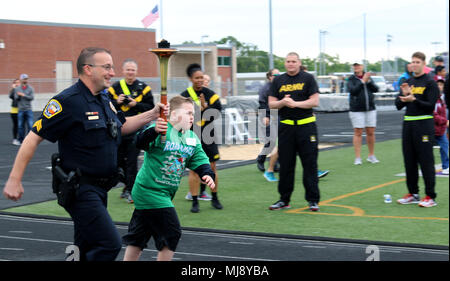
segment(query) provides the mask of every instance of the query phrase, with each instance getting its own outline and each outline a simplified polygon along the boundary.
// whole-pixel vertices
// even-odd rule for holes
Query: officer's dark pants
[[[405,121],[403,122],[402,143],[403,154],[407,180],[407,187],[410,194],[418,194],[419,192],[418,179],[419,181],[418,165],[420,165],[425,185],[425,193],[433,199],[436,197],[435,188],[435,167],[433,150],[434,128],[434,119],[425,119],[427,120]]]
[[[80,261],[114,261],[121,250],[121,238],[107,210],[107,191],[102,188],[89,185],[83,184],[78,191],[76,200],[73,205],[66,209],[69,213],[74,223],[74,244],[80,249]]]
[[[125,180],[124,184],[125,184],[127,190],[131,192],[133,186],[137,175],[138,170],[137,165],[138,158],[140,151],[136,146],[134,142],[133,135],[129,136],[122,137],[122,141],[119,146],[118,153],[118,166],[122,168],[125,174]]]
[[[298,154],[303,165],[303,183],[305,190],[305,199],[310,202],[314,202],[318,203],[320,199],[320,194],[318,186],[317,168],[318,150],[318,145],[317,128],[315,123],[310,123],[302,125],[290,125],[279,123],[278,149],[280,166],[280,178],[278,186],[278,190],[280,194],[280,199],[287,204],[290,202],[291,195],[294,189],[296,158]]]

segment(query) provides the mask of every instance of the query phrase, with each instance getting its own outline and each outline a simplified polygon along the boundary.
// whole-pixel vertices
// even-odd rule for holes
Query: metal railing
[[[48,94],[52,93],[56,94],[78,81],[78,78],[68,79],[42,78],[29,78],[29,85],[33,87],[35,91],[35,94]],[[168,92],[174,94],[180,93],[187,89],[190,85],[190,81],[186,78],[170,78],[168,81]],[[224,98],[232,94],[233,84],[230,82],[224,82],[216,83],[211,81],[209,88],[216,92],[220,97]],[[137,78],[149,85],[152,89],[152,93],[159,94],[161,86],[160,83],[160,78],[152,77]],[[12,83],[14,79],[0,79],[0,94],[9,94]],[[122,78],[112,78],[113,83],[120,80]]]

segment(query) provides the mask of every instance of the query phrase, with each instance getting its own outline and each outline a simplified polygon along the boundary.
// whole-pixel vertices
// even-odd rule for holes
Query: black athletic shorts
[[[217,144],[214,143],[210,144],[206,144],[202,143],[202,148],[208,157],[209,158],[209,162],[214,162],[220,159],[220,156]]]
[[[175,251],[181,236],[181,228],[175,208],[169,207],[170,208],[152,209],[141,210],[135,209],[128,227],[128,232],[122,239],[124,244],[138,247],[142,249],[147,248],[147,244],[151,237],[153,237],[155,241],[155,245],[158,251],[161,251],[166,245],[171,251]]]

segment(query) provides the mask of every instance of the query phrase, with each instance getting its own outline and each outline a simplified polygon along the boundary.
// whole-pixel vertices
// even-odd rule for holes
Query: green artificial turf
[[[291,203],[292,209],[279,211],[269,211],[268,206],[278,200],[277,183],[270,183],[265,180],[254,164],[219,171],[219,198],[224,206],[223,210],[212,209],[210,202],[200,200],[200,213],[194,214],[190,212],[191,202],[184,199],[188,190],[187,177],[183,179],[174,201],[182,227],[193,227],[271,233],[356,239],[439,245],[449,245],[449,178],[437,177],[436,189],[438,206],[431,208],[421,208],[416,205],[399,205],[394,201],[407,193],[404,177],[395,176],[404,171],[400,140],[376,143],[376,154],[381,163],[372,164],[365,161],[361,166],[353,166],[354,155],[352,147],[321,151],[319,155],[319,169],[329,169],[330,174],[318,182],[321,193],[320,212],[314,213],[301,209],[307,206],[304,196],[300,161],[297,161],[296,183]],[[109,192],[108,209],[114,221],[129,222],[134,206],[126,203],[123,199],[118,199],[122,188],[115,188]],[[42,203],[14,208],[6,211],[57,216],[69,216],[54,200]],[[394,203],[388,204],[384,203],[383,194],[391,194]],[[420,195],[424,196],[423,182],[420,178]],[[439,151],[435,150],[436,162],[440,164]],[[364,145],[362,153],[364,160],[367,153],[367,149]]]

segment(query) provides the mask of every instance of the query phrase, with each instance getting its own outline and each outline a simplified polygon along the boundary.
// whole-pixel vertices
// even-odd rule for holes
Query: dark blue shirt
[[[95,96],[90,91],[80,79],[77,83],[52,98],[45,107],[39,119],[33,126],[32,130],[38,135],[52,142],[58,141],[58,146],[62,167],[66,172],[78,168],[80,169],[83,175],[98,177],[112,177],[117,171],[117,156],[118,146],[121,140],[121,127],[125,120],[122,114],[117,115],[113,110],[113,107],[107,94],[103,92]],[[114,139],[108,129],[108,121],[117,123],[117,137]]]

